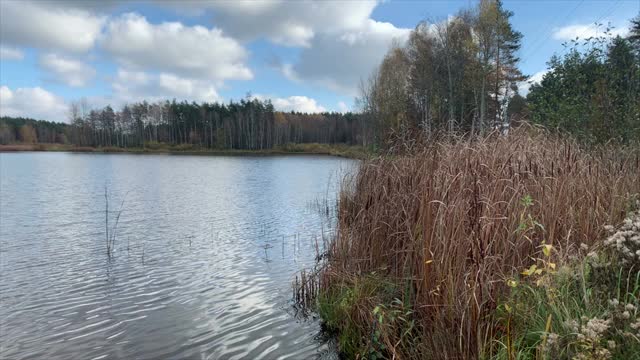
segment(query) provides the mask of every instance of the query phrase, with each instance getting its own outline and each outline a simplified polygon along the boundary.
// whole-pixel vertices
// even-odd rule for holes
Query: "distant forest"
[[[117,112],[110,105],[98,110],[92,109],[83,101],[71,104],[69,114],[70,124],[20,118],[0,117],[0,144],[21,143],[50,143],[71,144],[79,146],[139,148],[160,144],[175,145],[188,145],[209,149],[231,149],[254,150],[271,149],[277,146],[292,143],[314,143],[366,145],[370,136],[362,115],[351,113],[332,113],[310,114],[275,111],[271,102],[254,99],[248,99],[227,104],[213,103],[196,103],[169,101],[154,103],[141,102],[126,105]]]

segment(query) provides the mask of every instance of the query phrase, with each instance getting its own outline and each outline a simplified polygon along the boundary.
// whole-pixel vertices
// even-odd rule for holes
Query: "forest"
[[[263,150],[290,143],[313,143],[365,145],[369,136],[362,114],[346,113],[305,114],[292,112],[287,113],[275,111],[271,102],[254,99],[244,99],[239,102],[232,102],[228,104],[212,103],[165,102],[151,103],[144,102],[128,104],[118,111],[109,106],[99,109],[90,109],[86,101],[72,102],[69,113],[70,124],[58,123],[28,119],[3,117],[0,121],[0,143],[69,143],[77,146],[92,147],[143,148],[160,144],[171,145],[185,145],[205,149]]]

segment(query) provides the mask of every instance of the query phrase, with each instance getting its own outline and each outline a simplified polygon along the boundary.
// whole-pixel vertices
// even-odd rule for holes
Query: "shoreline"
[[[176,155],[243,156],[269,156],[292,155],[324,155],[341,157],[353,159],[365,159],[371,154],[361,146],[318,144],[312,143],[310,144],[290,144],[270,149],[255,150],[235,149],[212,149],[192,147],[188,148],[155,147],[135,148],[105,147],[95,147],[79,146],[60,144],[14,144],[0,145],[0,153],[27,152],[60,152],[83,153],[110,154],[143,154]]]

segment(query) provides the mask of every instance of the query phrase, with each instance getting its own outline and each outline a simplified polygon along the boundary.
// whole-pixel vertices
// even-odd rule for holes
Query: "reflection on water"
[[[315,256],[315,238],[332,228],[309,204],[327,196],[335,199],[337,179],[354,164],[348,160],[317,156],[245,157],[45,153],[0,154],[0,359],[54,358],[67,359],[136,358],[227,359],[330,358],[334,353],[318,338],[319,323],[295,317],[291,305],[291,282],[297,270],[311,265]],[[104,215],[104,187],[109,188],[111,208],[126,200],[118,226],[114,257],[109,261],[106,251]]]

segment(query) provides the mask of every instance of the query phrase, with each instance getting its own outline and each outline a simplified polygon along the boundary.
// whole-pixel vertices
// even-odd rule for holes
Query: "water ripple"
[[[290,310],[290,282],[296,271],[313,263],[316,248],[313,239],[332,228],[307,206],[324,194],[336,193],[336,186],[327,190],[328,179],[350,162],[327,157],[285,157],[259,158],[22,153],[0,155],[0,359],[280,359],[333,358],[331,346],[318,339],[319,323],[295,318]],[[105,248],[104,221],[104,185],[108,185],[113,209],[127,195],[117,232],[114,257],[108,258]]]

